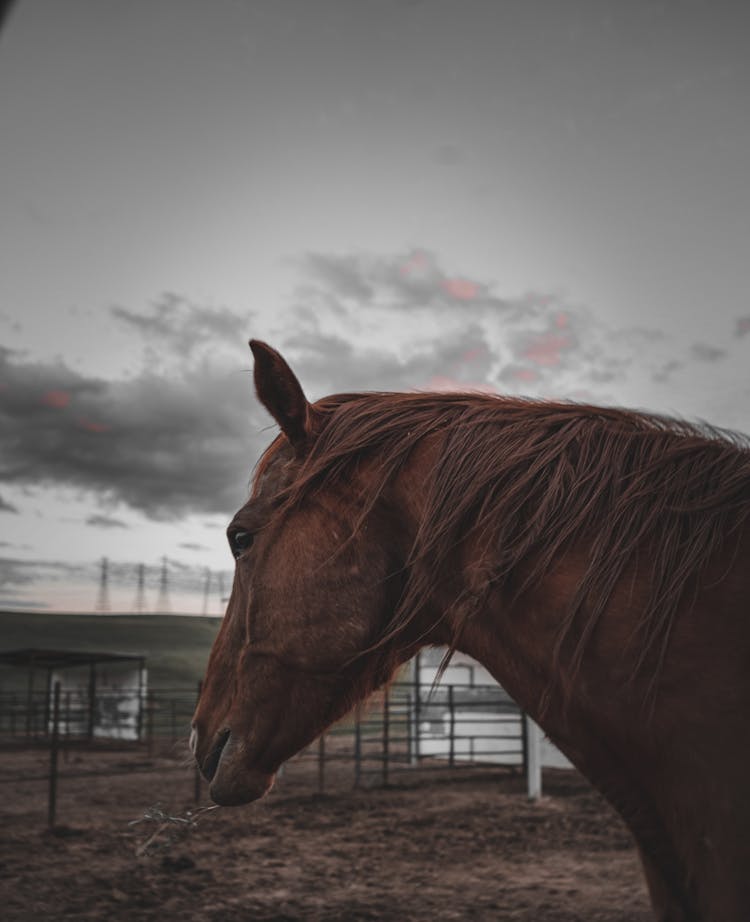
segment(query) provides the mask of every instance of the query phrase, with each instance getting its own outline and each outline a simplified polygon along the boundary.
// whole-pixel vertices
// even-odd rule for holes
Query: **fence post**
[[[48,827],[53,830],[55,822],[57,786],[57,775],[60,707],[60,680],[54,683],[53,722],[50,746],[50,761],[48,807]]]
[[[65,714],[64,718],[65,730],[65,739],[63,753],[64,760],[67,764],[69,758],[70,738],[70,703],[71,695],[70,691],[66,691],[65,698]]]
[[[97,692],[96,673],[96,668],[93,660],[89,665],[88,703],[88,726],[87,731],[88,741],[91,742],[94,735],[94,731],[96,711],[96,696]]]
[[[318,743],[318,790],[319,794],[323,794],[325,789],[325,733],[322,733],[319,738]]]
[[[201,796],[201,776],[200,769],[197,758],[195,760],[194,787],[194,802],[199,804]],[[201,695],[202,687],[202,680],[199,680],[197,685],[196,708]]]
[[[529,716],[524,714],[525,726],[525,735],[527,739],[527,769],[526,773],[527,783],[527,792],[529,800],[533,801],[540,800],[542,789],[541,758],[541,730]]]
[[[382,775],[382,782],[384,786],[387,786],[389,778],[389,753],[390,721],[389,687],[386,687],[384,691],[383,710],[383,746]]]
[[[25,728],[27,737],[31,736],[32,728],[31,724],[32,720],[33,700],[33,678],[34,660],[33,655],[29,669],[27,681],[26,700],[26,715]]]
[[[143,727],[144,723],[143,719],[144,715],[144,689],[142,680],[143,674],[141,669],[139,673],[138,700],[138,708],[136,716],[136,739],[138,743],[142,743]]]
[[[420,733],[421,715],[420,668],[420,654],[418,653],[414,660],[414,709],[413,713],[414,733],[414,741],[412,753],[412,764],[418,764],[420,760]]]
[[[147,694],[146,714],[147,722],[147,726],[146,730],[147,736],[147,752],[149,757],[153,755],[154,739],[154,695],[153,690],[149,690]]]
[[[449,743],[449,765],[452,769],[455,764],[455,719],[454,696],[454,688],[452,684],[448,686],[449,720],[449,728],[450,732]]]
[[[44,735],[48,735],[50,731],[50,717],[52,692],[53,688],[52,679],[52,672],[51,668],[48,668],[46,677],[44,705]]]
[[[356,708],[355,717],[355,733],[354,748],[355,770],[355,778],[354,787],[357,788],[360,786],[361,774],[361,708],[359,703]]]

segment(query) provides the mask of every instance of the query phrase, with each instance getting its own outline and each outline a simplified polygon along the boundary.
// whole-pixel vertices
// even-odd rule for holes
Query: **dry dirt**
[[[535,922],[650,922],[651,916],[635,849],[623,825],[606,804],[574,773],[556,772],[545,775],[546,796],[537,804],[527,803],[521,779],[502,770],[441,773],[425,783],[352,791],[348,782],[329,783],[330,794],[315,793],[316,774],[290,771],[266,800],[244,808],[221,808],[195,814],[192,771],[173,758],[121,753],[80,753],[60,767],[68,776],[108,766],[121,774],[60,778],[56,829],[46,829],[46,753],[0,751],[0,778],[3,788],[0,835],[0,916],[5,920],[225,920],[343,922],[362,920],[518,920]],[[185,818],[193,810],[192,823],[158,819],[159,815]]]

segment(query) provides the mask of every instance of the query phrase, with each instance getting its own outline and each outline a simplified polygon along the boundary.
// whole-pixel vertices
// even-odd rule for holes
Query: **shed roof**
[[[78,651],[35,648],[22,648],[24,649],[0,651],[0,665],[5,665],[29,668],[61,668],[117,662],[143,662],[146,657],[142,654],[105,652],[101,651]]]

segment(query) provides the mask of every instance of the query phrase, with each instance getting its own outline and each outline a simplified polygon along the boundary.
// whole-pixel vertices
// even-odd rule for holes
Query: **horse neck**
[[[568,678],[556,668],[556,647],[561,627],[590,559],[591,549],[585,541],[561,555],[552,565],[542,567],[543,577],[536,577],[518,594],[527,576],[540,569],[533,558],[518,566],[499,584],[492,578],[497,571],[499,551],[490,535],[466,536],[445,560],[418,559],[409,575],[412,597],[407,600],[406,610],[420,610],[403,639],[417,642],[417,647],[428,645],[451,646],[479,661],[530,715],[539,713],[553,685]],[[398,511],[398,534],[392,537],[408,557],[424,520],[431,485],[430,475],[440,463],[441,437],[432,435],[420,441],[392,487],[396,491],[392,498]],[[417,651],[409,644],[409,653]]]

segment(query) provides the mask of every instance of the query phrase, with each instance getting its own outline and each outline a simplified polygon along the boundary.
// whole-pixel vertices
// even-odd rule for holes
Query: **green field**
[[[0,611],[0,651],[37,648],[71,651],[130,653],[145,656],[149,687],[194,687],[203,675],[211,645],[221,623],[221,618],[181,615],[93,615]],[[5,688],[25,686],[26,671],[3,666],[0,670],[0,685]]]

